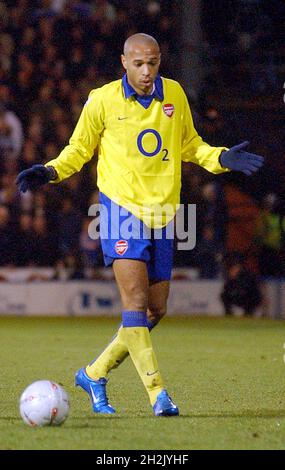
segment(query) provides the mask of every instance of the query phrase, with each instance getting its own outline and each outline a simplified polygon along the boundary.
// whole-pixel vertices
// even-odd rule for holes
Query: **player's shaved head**
[[[150,94],[153,89],[155,79],[158,73],[161,56],[159,46],[156,40],[150,35],[142,33],[138,33],[131,36],[125,41],[124,48],[124,52],[121,56],[122,64],[126,71],[129,84],[131,85],[138,94]]]
[[[143,95],[152,93],[155,78],[157,76],[160,63],[160,52],[158,43],[153,37],[143,33],[137,33],[129,37],[126,41],[124,47],[124,52],[121,56],[122,63],[125,70],[126,70],[129,83],[138,94]]]
[[[138,33],[131,36],[125,41],[124,46],[124,55],[126,55],[132,50],[136,49],[137,46],[149,47],[155,50],[159,53],[160,50],[159,45],[155,38],[147,34],[142,33]]]

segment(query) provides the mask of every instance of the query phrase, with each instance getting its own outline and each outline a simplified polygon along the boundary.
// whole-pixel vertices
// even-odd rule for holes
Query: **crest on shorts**
[[[125,240],[120,240],[116,242],[115,246],[115,250],[118,255],[124,255],[128,249],[128,242]]]
[[[174,105],[172,104],[167,104],[163,105],[163,110],[165,114],[169,117],[173,117],[172,116],[174,112]]]

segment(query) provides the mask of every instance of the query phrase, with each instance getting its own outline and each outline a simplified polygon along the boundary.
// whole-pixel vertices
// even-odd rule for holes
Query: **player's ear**
[[[126,59],[124,54],[121,54],[121,61],[123,66],[126,71],[127,69]]]

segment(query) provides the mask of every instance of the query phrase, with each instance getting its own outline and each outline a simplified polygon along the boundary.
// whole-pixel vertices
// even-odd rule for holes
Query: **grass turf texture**
[[[108,388],[109,400],[118,411],[114,416],[93,415],[87,394],[73,386],[74,372],[98,354],[110,339],[119,323],[119,319],[75,318],[17,318],[0,317],[1,371],[0,396],[0,449],[99,449],[104,450],[151,449],[285,449],[285,408],[284,385],[285,365],[283,361],[285,335],[284,322],[265,319],[226,318],[166,318],[152,333],[153,341],[163,375],[169,392],[175,402],[179,405],[181,416],[177,418],[155,418],[142,384],[129,358],[120,368],[111,373]],[[38,379],[50,379],[62,384],[70,396],[71,408],[69,417],[62,427],[30,428],[23,423],[19,415],[18,402],[20,394],[27,385]]]

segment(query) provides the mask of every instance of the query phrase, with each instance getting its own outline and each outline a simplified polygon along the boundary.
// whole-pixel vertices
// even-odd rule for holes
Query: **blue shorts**
[[[100,236],[105,265],[110,267],[115,259],[134,259],[144,261],[147,265],[149,280],[156,281],[170,280],[173,261],[174,239],[166,237],[166,227],[159,229],[148,229],[145,224],[128,211],[115,203],[102,193],[100,193],[99,201],[101,205],[100,218]]]

